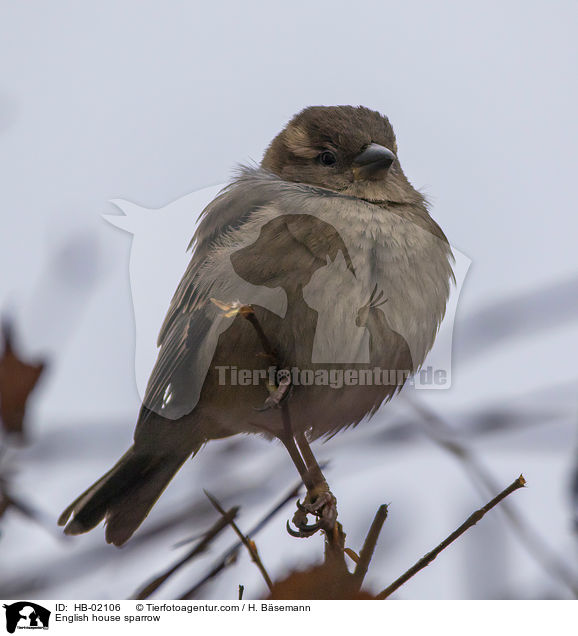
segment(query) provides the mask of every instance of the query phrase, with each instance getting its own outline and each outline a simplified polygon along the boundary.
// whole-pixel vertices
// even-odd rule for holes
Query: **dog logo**
[[[9,634],[13,634],[16,629],[48,629],[50,616],[51,612],[40,605],[29,601],[21,601],[8,605],[4,604],[6,619],[6,628]]]

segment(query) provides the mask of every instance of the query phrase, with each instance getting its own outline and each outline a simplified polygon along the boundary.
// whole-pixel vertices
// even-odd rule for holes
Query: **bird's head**
[[[377,112],[361,106],[313,106],[305,109],[296,115],[272,142],[266,152],[261,166],[288,181],[306,183],[375,202],[419,203],[423,198],[411,185],[403,173],[397,155],[397,144],[393,130],[387,118]]]

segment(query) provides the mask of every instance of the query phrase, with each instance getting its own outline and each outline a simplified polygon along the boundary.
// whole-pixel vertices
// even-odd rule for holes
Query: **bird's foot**
[[[287,398],[290,392],[291,386],[291,378],[288,372],[286,373],[280,373],[279,382],[278,386],[268,387],[270,394],[266,399],[262,407],[255,407],[255,410],[260,411],[265,411],[271,409],[279,408],[283,400]]]
[[[288,521],[287,523],[287,531],[291,536],[303,538],[310,537],[321,529],[327,533],[333,532],[337,518],[337,510],[336,499],[329,490],[324,490],[313,496],[308,494],[303,503],[297,501],[297,510],[293,517],[292,521],[296,529],[292,529]],[[312,524],[308,524],[308,515],[316,516],[318,520]]]

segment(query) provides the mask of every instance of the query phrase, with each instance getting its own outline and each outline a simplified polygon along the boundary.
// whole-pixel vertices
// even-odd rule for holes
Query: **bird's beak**
[[[353,162],[353,169],[355,180],[378,180],[384,178],[387,174],[396,157],[394,153],[385,147],[378,144],[372,143],[355,158]]]

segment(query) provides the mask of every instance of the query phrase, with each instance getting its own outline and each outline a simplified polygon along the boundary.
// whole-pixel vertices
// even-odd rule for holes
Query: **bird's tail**
[[[174,475],[179,469],[190,454],[175,454],[153,455],[137,452],[133,445],[112,468],[74,501],[61,515],[57,523],[61,526],[67,524],[64,530],[65,534],[72,535],[82,534],[94,528],[104,518],[106,522],[106,542],[119,546],[125,543],[141,524]]]

